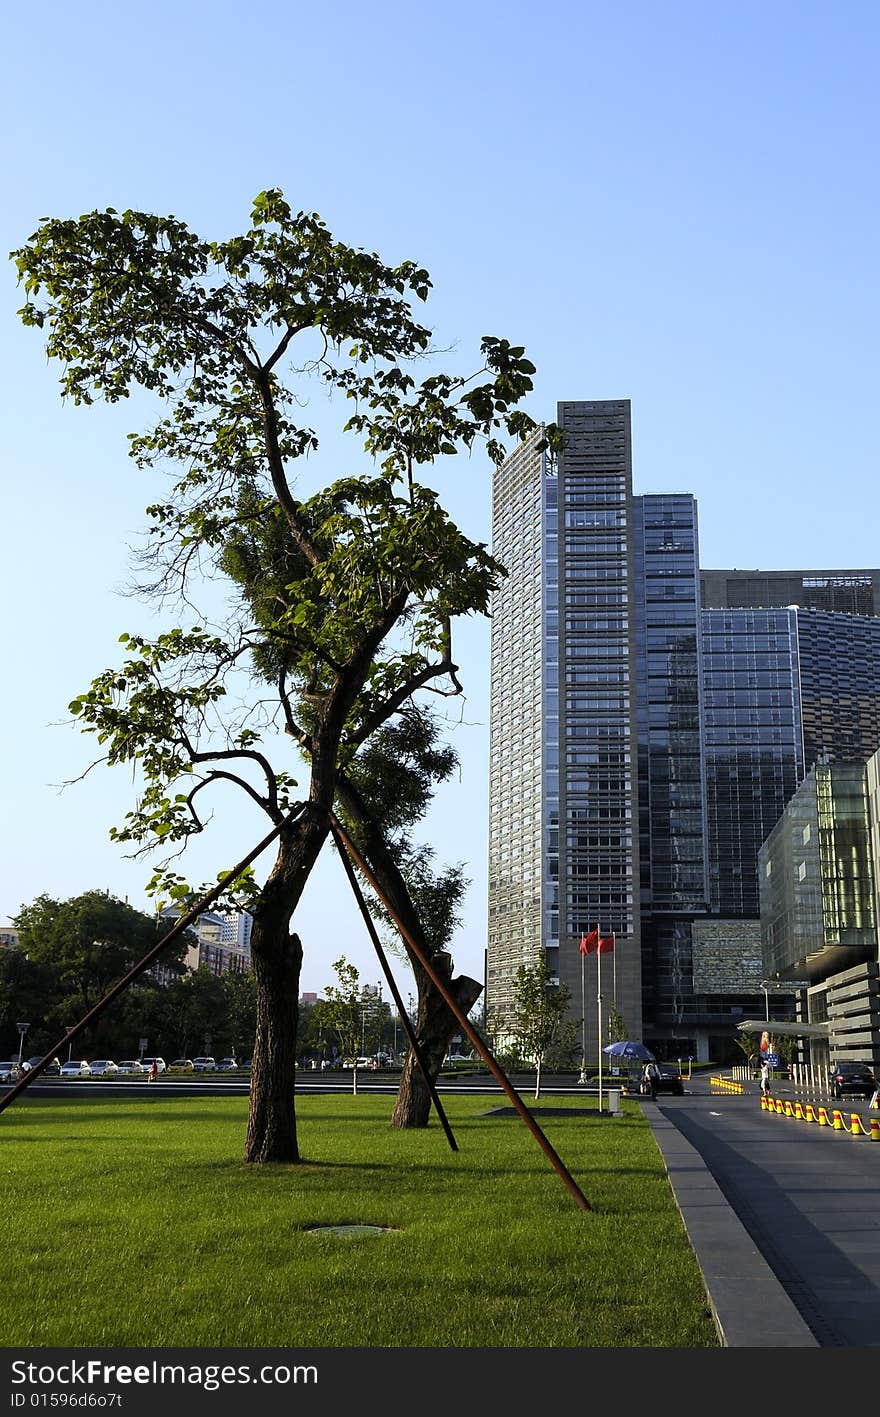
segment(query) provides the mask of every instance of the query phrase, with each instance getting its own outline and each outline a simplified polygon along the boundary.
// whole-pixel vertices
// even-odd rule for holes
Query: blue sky
[[[425,315],[450,358],[468,365],[484,332],[523,343],[539,370],[528,411],[552,419],[558,398],[631,398],[636,492],[689,490],[698,497],[703,565],[844,567],[877,565],[877,194],[879,11],[875,4],[755,3],[451,3],[425,11],[410,4],[188,3],[47,5],[6,13],[0,91],[4,145],[3,251],[22,244],[43,216],[70,216],[105,205],[176,213],[204,235],[222,238],[243,228],[256,192],[281,186],[293,206],[319,212],[340,239],[428,267],[435,285]],[[100,768],[62,793],[56,785],[84,772],[93,746],[65,721],[68,701],[118,655],[118,633],[151,628],[149,612],[124,594],[129,553],[157,487],[126,458],[125,433],[146,425],[150,411],[135,399],[113,409],[64,407],[37,333],[19,327],[14,269],[0,269],[3,467],[0,923],[42,891],[62,897],[99,886],[143,906],[147,865],[126,860],[106,833],[131,805],[131,776]],[[425,828],[441,860],[466,859],[473,884],[454,952],[458,967],[481,977],[485,932],[488,627],[462,627],[457,644],[467,696],[456,732],[462,780],[445,788]],[[321,990],[342,952],[372,981],[380,972],[336,863],[328,853],[296,919],[305,945],[303,988]],[[480,459],[451,463],[438,485],[449,509],[476,539],[490,539],[489,467]],[[229,865],[263,834],[263,821],[228,801],[193,857],[192,876],[203,880]],[[308,409],[329,431],[316,475],[353,471],[357,459],[334,438],[327,408]]]

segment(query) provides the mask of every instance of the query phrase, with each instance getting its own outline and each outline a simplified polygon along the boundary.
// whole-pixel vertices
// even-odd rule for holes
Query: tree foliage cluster
[[[542,1073],[546,1067],[567,1069],[573,1065],[580,1021],[571,1017],[571,995],[566,985],[552,985],[546,965],[541,961],[532,966],[520,965],[514,976],[512,1009],[491,1019],[491,1027],[508,1062],[518,1066],[526,1065],[536,1068],[535,1097],[540,1095]]]
[[[0,1049],[4,1057],[18,1055],[18,1021],[28,1021],[27,1055],[52,1048],[157,942],[168,925],[105,892],[93,890],[62,902],[44,894],[21,910],[14,921],[20,932],[20,946],[0,951]],[[250,974],[231,971],[219,977],[204,966],[194,971],[183,969],[187,940],[173,941],[159,957],[160,973],[144,972],[74,1041],[78,1056],[137,1057],[139,1038],[148,1038],[148,1051],[171,1058],[216,1049],[224,1054],[251,1057],[256,1020],[255,984]]]
[[[69,220],[47,218],[14,257],[25,293],[22,321],[44,332],[48,355],[61,363],[61,391],[76,404],[120,400],[140,389],[160,400],[165,412],[150,429],[130,435],[130,452],[139,468],[168,473],[165,496],[149,505],[150,533],[142,565],[144,591],[191,608],[201,580],[221,577],[231,592],[228,617],[209,628],[206,614],[148,639],[126,631],[121,664],[98,675],[69,705],[85,731],[94,734],[108,764],[134,765],[141,783],[137,802],[113,834],[136,852],[180,847],[206,827],[213,790],[232,783],[282,831],[266,882],[246,881],[258,1006],[246,1159],[297,1160],[294,1073],[302,942],[290,925],[336,809],[358,828],[370,866],[415,940],[417,933],[467,1008],[474,1002],[473,981],[452,981],[451,958],[430,939],[447,935],[464,887],[459,874],[436,876],[425,853],[404,839],[406,812],[393,825],[376,800],[385,755],[367,772],[366,750],[380,731],[425,725],[424,695],[460,695],[452,628],[457,616],[485,614],[503,568],[455,524],[422,474],[444,459],[482,447],[496,463],[504,456],[504,438],[525,438],[536,424],[518,405],[532,388],[533,367],[522,347],[491,335],[481,341],[479,367],[468,375],[420,374],[431,333],[412,313],[431,288],[427,272],[411,260],[390,266],[373,253],[337,242],[316,213],[293,212],[279,190],[257,196],[249,230],[226,241],[204,240],[176,217],[107,209]],[[312,377],[350,403],[345,427],[359,446],[358,465],[312,495],[298,495],[295,469],[319,445],[315,431],[298,421]],[[433,1068],[456,1021],[426,974],[416,968],[420,1027]],[[397,778],[412,774],[416,802],[437,773],[426,765],[426,746],[397,741]],[[183,899],[190,888],[165,859],[154,872],[152,889]],[[394,1114],[398,1124],[427,1121],[423,1096]],[[405,1071],[401,1090],[417,1098],[412,1074]],[[551,426],[543,441],[558,447],[561,435]]]

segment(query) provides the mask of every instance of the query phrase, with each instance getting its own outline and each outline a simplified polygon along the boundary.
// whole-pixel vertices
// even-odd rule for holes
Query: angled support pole
[[[414,1028],[405,1009],[368,908],[353,868],[351,859],[344,843],[335,817],[331,817],[331,832],[352,890],[354,894],[387,982],[392,994],[411,1046],[452,1151],[458,1151],[458,1147],[416,1037]]]
[[[304,808],[305,803],[300,803],[279,823],[228,873],[183,915],[155,946],[86,1013],[81,1020],[60,1039],[33,1068],[23,1075],[11,1090],[0,1099],[0,1114],[36,1078],[60,1051],[82,1033],[131,982],[148,968],[170,942],[184,931],[285,829],[291,825]]]
[[[385,906],[402,936],[435,986],[521,1117],[580,1208],[588,1211],[592,1209],[586,1198],[495,1059],[419,946],[414,941],[380,887],[363,857],[332,812],[331,824],[352,859]]]

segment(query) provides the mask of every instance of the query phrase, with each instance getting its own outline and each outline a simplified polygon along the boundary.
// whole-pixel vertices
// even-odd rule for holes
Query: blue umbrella
[[[627,1059],[643,1061],[655,1061],[655,1056],[643,1043],[636,1041],[624,1040],[609,1044],[602,1049],[604,1053]]]

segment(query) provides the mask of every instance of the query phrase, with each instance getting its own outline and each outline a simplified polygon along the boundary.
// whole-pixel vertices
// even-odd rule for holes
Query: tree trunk
[[[402,875],[384,838],[352,783],[342,774],[337,783],[337,794],[344,811],[355,826],[359,845],[382,894],[420,950],[444,981],[465,1017],[482,992],[482,984],[467,976],[452,977],[452,958],[446,950],[433,950],[426,936],[422,921]],[[435,1082],[452,1037],[461,1025],[425,972],[405,938],[403,943],[415,977],[418,1001],[416,1035],[431,1078]],[[410,1047],[404,1066],[391,1124],[400,1129],[427,1127],[433,1099]]]
[[[302,947],[298,936],[286,932],[268,948],[258,935],[259,927],[255,919],[251,944],[257,999],[257,1015],[245,1157],[248,1162],[299,1162],[295,1107],[295,1050],[299,1005],[299,987],[302,959]]]
[[[414,962],[419,998],[416,1036],[432,1082],[436,1081],[451,1039],[461,1026],[440,993],[421,968]],[[392,1126],[399,1128],[422,1128],[428,1125],[432,1103],[431,1095],[411,1047],[405,1062],[392,1118]],[[482,991],[482,984],[466,975],[451,979],[451,959],[447,953],[432,956],[431,963],[444,980],[462,1013],[467,1016]]]
[[[303,953],[299,937],[289,931],[292,916],[330,827],[325,814],[313,804],[281,837],[276,861],[255,908],[250,955],[256,984],[257,1012],[245,1156],[247,1162],[299,1162],[295,1107],[295,1054],[301,969]]]

